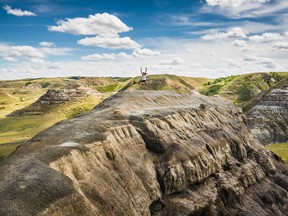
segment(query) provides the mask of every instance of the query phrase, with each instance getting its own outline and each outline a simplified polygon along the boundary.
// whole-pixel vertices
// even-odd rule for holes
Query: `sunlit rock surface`
[[[244,215],[288,215],[288,168],[275,155],[266,151],[258,141],[254,140],[246,125],[246,118],[239,109],[226,100],[218,97],[208,97],[193,93],[189,95],[181,95],[169,92],[153,91],[124,91],[107,99],[90,112],[77,118],[61,122],[41,133],[18,148],[16,152],[0,163],[0,215],[128,215]]]

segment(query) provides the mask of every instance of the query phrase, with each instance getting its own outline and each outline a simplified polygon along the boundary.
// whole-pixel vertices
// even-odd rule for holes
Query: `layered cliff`
[[[158,91],[124,91],[109,98],[85,115],[62,122],[46,130],[21,146],[9,157],[0,163],[0,215],[142,215],[284,215],[288,215],[288,169],[278,158],[263,148],[251,135],[246,125],[246,119],[242,112],[228,101],[218,97],[208,97],[197,94],[187,95]]]
[[[258,101],[252,108],[248,110],[247,114],[248,120],[248,124],[254,137],[261,141],[263,144],[267,144],[280,142],[284,142],[288,141],[288,82],[281,86],[272,90]]]

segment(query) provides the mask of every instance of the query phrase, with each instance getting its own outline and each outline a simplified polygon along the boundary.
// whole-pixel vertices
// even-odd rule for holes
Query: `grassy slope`
[[[163,74],[159,75],[148,75],[147,78],[147,85],[142,85],[138,84],[140,77],[136,77],[129,80],[127,84],[120,89],[123,90],[127,90],[125,89],[132,90],[165,90],[174,91],[180,93],[188,93],[194,90],[196,90],[206,82],[211,80],[212,79],[199,78],[181,77],[173,75],[166,74]]]
[[[277,155],[281,157],[284,162],[288,164],[288,143],[281,143],[277,144],[273,144],[265,146],[265,148],[273,152]]]
[[[200,92],[206,95],[213,95],[217,94],[234,102],[238,106],[243,107],[244,111],[249,109],[254,103],[260,100],[262,96],[269,92],[273,89],[281,85],[288,80],[288,73],[259,73],[247,74],[239,76],[233,76],[222,78],[217,79],[212,82],[204,84],[204,88]]]
[[[31,138],[42,131],[58,122],[68,118],[72,118],[83,113],[88,111],[92,109],[103,100],[111,94],[103,94],[102,96],[98,96],[92,95],[79,101],[62,104],[56,107],[48,113],[40,116],[39,115],[14,117],[7,117],[0,120],[0,155],[6,156],[15,150],[16,146],[27,140]]]
[[[21,109],[28,106],[34,102],[49,89],[54,89],[75,88],[81,85],[87,86],[95,89],[112,84],[117,83],[114,79],[108,77],[104,78],[86,77],[69,77],[67,78],[50,78],[34,79],[30,79],[10,81],[0,81],[0,119],[3,118],[8,114],[15,110]]]
[[[95,89],[112,84],[117,83],[113,78],[91,78],[72,77],[68,78],[30,79],[25,80],[7,81],[0,81],[0,157],[9,155],[21,143],[31,138],[35,135],[58,122],[68,118],[72,118],[82,113],[89,111],[104,99],[110,95],[108,92],[98,96],[93,95],[76,102],[71,102],[54,107],[54,109],[43,115],[39,116],[35,115],[31,116],[13,117],[7,117],[5,116],[15,110],[21,109],[30,105],[34,102],[49,89],[75,88],[81,85],[90,87]],[[120,88],[125,83],[121,83]]]

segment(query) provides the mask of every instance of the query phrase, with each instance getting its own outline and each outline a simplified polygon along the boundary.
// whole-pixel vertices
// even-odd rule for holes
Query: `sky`
[[[140,68],[148,67],[148,74],[171,74],[194,77],[207,77],[214,78],[254,72],[288,71],[288,0],[144,0],[82,0],[0,0],[0,80],[46,77],[65,77],[69,76],[128,77],[140,75]]]

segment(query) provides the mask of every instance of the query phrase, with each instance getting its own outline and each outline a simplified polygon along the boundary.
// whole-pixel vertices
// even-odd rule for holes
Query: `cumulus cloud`
[[[255,64],[259,64],[267,68],[276,68],[277,66],[274,60],[270,58],[260,57],[251,55],[247,55],[243,57],[243,61],[252,62],[257,63]]]
[[[179,65],[185,62],[184,61],[184,60],[178,57],[173,58],[172,60],[164,61],[161,62],[162,65]]]
[[[139,57],[144,56],[144,57],[155,56],[160,56],[161,54],[160,52],[151,50],[149,49],[136,49],[134,50],[132,55],[135,57]]]
[[[279,43],[275,43],[272,47],[274,48],[272,49],[279,50],[287,50],[288,52],[288,42],[277,42]]]
[[[57,21],[57,26],[49,26],[48,29],[50,31],[54,31],[67,33],[75,35],[97,35],[101,37],[109,38],[114,37],[118,37],[118,33],[127,32],[134,28],[129,27],[118,18],[116,16],[105,13],[99,14],[91,15],[87,18],[80,17]]]
[[[158,56],[162,55],[157,51],[153,51],[149,49],[135,49],[132,54],[128,54],[124,52],[120,52],[119,54],[114,53],[108,54],[107,53],[101,54],[96,54],[85,56],[80,59],[88,61],[101,60],[113,60],[117,58],[132,58],[145,57]]]
[[[117,37],[113,38],[92,37],[86,37],[86,38],[79,40],[78,43],[79,44],[86,46],[96,46],[104,48],[115,49],[136,49],[141,47],[141,45],[134,41],[129,37],[125,37],[121,38]]]
[[[105,13],[99,14],[91,15],[87,18],[80,17],[57,21],[57,26],[49,26],[48,29],[50,31],[55,31],[77,35],[95,35],[95,37],[88,37],[78,40],[78,44],[86,46],[97,46],[102,48],[117,49],[137,49],[142,46],[135,41],[134,41],[129,37],[120,37],[119,34],[125,32],[131,31],[134,28],[129,27],[118,18],[116,16]]]
[[[259,43],[263,42],[276,41],[287,39],[288,39],[288,35],[287,32],[283,34],[276,33],[272,33],[266,32],[261,35],[254,35],[249,37],[249,40],[252,42]]]
[[[53,47],[42,47],[37,49],[39,50],[39,51],[45,55],[58,56],[64,56],[70,54],[68,53],[74,49],[68,48],[64,48],[66,47],[61,48]]]
[[[15,46],[1,45],[0,43],[0,56],[1,56],[3,60],[13,62],[24,61],[28,61],[36,63],[41,62],[43,62],[46,57],[49,56],[61,56],[66,55],[73,49],[67,48],[61,48],[43,47],[35,48],[37,47],[27,46]]]
[[[39,45],[43,47],[51,47],[56,45],[52,42],[48,42],[44,41],[42,42],[40,42]]]
[[[0,51],[2,58],[7,61],[17,61],[22,58],[28,60],[38,59],[42,59],[46,56],[45,55],[35,48],[31,46],[12,46],[8,47],[7,45],[6,49]]]
[[[20,9],[12,9],[12,7],[7,5],[6,4],[3,8],[6,10],[7,14],[11,14],[17,16],[36,16],[36,14],[30,11],[24,10],[24,11]]]
[[[258,15],[269,6],[271,6],[271,5],[267,3],[271,3],[271,0],[206,0],[207,5],[209,10],[209,8],[215,10],[213,11],[226,15],[224,16],[241,17],[254,17]]]
[[[236,40],[232,42],[232,46],[233,45],[237,47],[243,47],[247,46],[247,45],[246,41],[242,40]]]
[[[201,37],[204,40],[218,40],[229,39],[242,38],[246,38],[246,34],[241,28],[237,27],[230,29],[226,32],[218,32],[205,35]]]
[[[82,57],[81,59],[87,61],[92,61],[107,60],[114,60],[115,58],[114,54],[109,54],[105,53],[103,54],[95,54]]]

